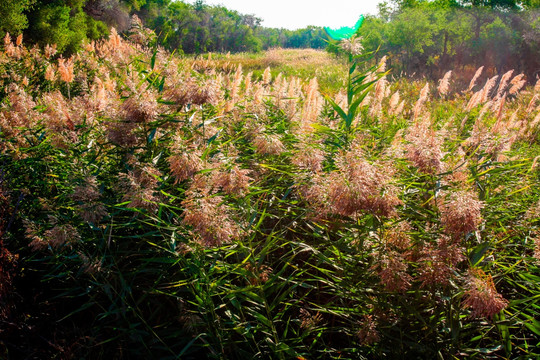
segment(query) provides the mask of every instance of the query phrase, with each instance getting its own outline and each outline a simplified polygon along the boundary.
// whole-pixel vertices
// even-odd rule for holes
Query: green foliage
[[[19,0],[17,1],[2,1],[0,4],[0,35],[4,36],[7,31],[13,35],[17,35],[28,26],[28,21],[25,12],[34,4],[35,0]]]
[[[372,57],[373,53],[354,54],[348,53],[349,63],[348,75],[346,85],[346,90],[347,100],[345,109],[341,107],[329,96],[324,96],[341,119],[343,133],[337,133],[336,145],[347,147],[350,146],[351,142],[354,137],[355,130],[352,123],[359,118],[362,108],[361,104],[372,89],[374,84],[388,73],[377,72],[377,67],[373,66],[358,72],[356,70]],[[353,43],[358,40],[354,36],[348,40]],[[377,75],[369,77],[372,74]]]
[[[26,29],[26,39],[41,45],[56,44],[59,52],[74,53],[84,40],[96,40],[108,34],[107,27],[113,26],[122,32],[129,29],[129,16],[136,13],[144,22],[146,26],[154,30],[160,38],[160,44],[172,51],[200,54],[206,52],[255,52],[272,47],[311,48],[324,48],[326,36],[323,29],[311,26],[305,29],[294,30],[264,28],[260,26],[260,20],[252,15],[245,15],[221,6],[208,6],[203,1],[193,4],[180,1],[158,0],[106,0],[81,0],[61,1],[25,0],[17,2],[3,2],[0,6],[2,17],[0,24],[0,31],[17,34]]]
[[[77,0],[77,1],[66,2],[58,1],[46,2],[38,1],[28,14],[29,20],[28,38],[32,41],[36,42],[43,46],[48,45],[56,44],[59,52],[73,53],[77,51],[84,40],[95,40],[108,33],[105,24],[95,20],[86,14],[83,10],[84,1]]]
[[[446,2],[416,2],[412,4],[400,4],[392,9],[386,8],[378,17],[368,17],[365,24],[359,31],[366,49],[372,51],[380,47],[380,53],[389,55],[393,67],[397,71],[437,78],[450,69],[467,66],[492,68],[499,73],[512,69],[526,74],[530,79],[534,79],[536,69],[540,66],[538,48],[531,39],[539,39],[540,35],[533,19],[538,19],[538,10],[532,9],[520,11],[515,10],[502,10],[503,4],[477,4],[470,6]]]
[[[151,1],[146,3],[137,14],[145,21],[147,26],[155,30],[162,37],[162,42],[168,49],[197,54],[207,52],[255,52],[273,47],[300,48],[324,48],[326,36],[322,28],[310,26],[305,29],[293,30],[265,28],[260,26],[260,20],[252,15],[245,15],[221,6],[209,6],[202,2],[198,4],[190,4],[182,2],[164,3]]]

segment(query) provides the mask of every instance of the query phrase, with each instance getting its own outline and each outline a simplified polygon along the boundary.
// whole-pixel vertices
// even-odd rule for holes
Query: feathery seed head
[[[416,103],[413,110],[413,119],[417,119],[423,108],[423,106],[427,99],[429,94],[429,83],[426,83],[424,87],[422,89],[419,98]]]
[[[4,46],[7,47],[10,45],[12,45],[12,41],[11,36],[8,31],[7,33],[6,31],[6,34],[4,38]]]
[[[440,205],[441,217],[441,223],[444,228],[446,233],[456,238],[458,238],[466,234],[477,230],[482,221],[481,211],[484,205],[478,198],[477,193],[472,190],[460,190],[449,192],[443,196],[444,202]]]
[[[377,322],[372,315],[364,315],[364,318],[360,325],[362,325],[360,329],[357,333],[360,343],[364,345],[369,345],[377,342],[381,339],[377,330]]]
[[[501,77],[501,79],[499,84],[498,91],[496,97],[498,98],[502,97],[502,96],[506,89],[508,85],[508,83],[514,71],[515,70],[511,70],[507,72]]]
[[[535,109],[537,101],[540,99],[540,94],[534,94],[529,103],[526,110],[526,113],[529,114]]]
[[[400,254],[394,251],[391,251],[383,257],[379,264],[380,268],[378,274],[382,283],[388,291],[404,293],[410,286],[413,279],[407,272],[408,267],[403,258]]]
[[[184,210],[184,214],[183,223],[192,227],[202,245],[209,247],[219,246],[223,243],[227,243],[234,239],[238,239],[242,236],[243,232],[238,224],[231,218],[231,209],[223,203],[223,197],[214,195],[206,195],[196,190],[188,190],[186,199],[182,203]]]
[[[299,319],[301,322],[300,327],[307,330],[311,329],[318,325],[322,320],[322,315],[318,312],[314,315],[310,313],[307,309],[301,307],[300,312]]]
[[[510,88],[509,93],[511,95],[516,95],[526,84],[526,79],[523,79],[523,74],[519,74],[521,75],[516,76],[511,82],[513,86]],[[514,82],[514,80],[521,76],[520,80]]]
[[[534,240],[534,253],[533,255],[535,259],[539,262],[540,262],[540,236],[536,236]]]
[[[257,135],[253,141],[253,145],[255,146],[257,152],[261,154],[268,155],[278,155],[285,151],[286,149],[281,141],[277,135],[267,135],[261,134]]]
[[[43,250],[47,248],[49,243],[40,236],[39,237],[37,226],[33,223],[26,219],[23,222],[23,226],[25,231],[25,235],[26,239],[31,240],[29,244],[30,249],[35,252]]]
[[[75,201],[88,202],[97,200],[101,196],[98,187],[97,180],[95,176],[91,176],[86,178],[84,184],[76,187],[73,192],[72,197]]]
[[[61,80],[65,82],[69,83],[73,82],[74,78],[74,69],[73,58],[71,58],[67,60],[62,57],[58,59],[58,71],[60,75]]]
[[[497,292],[492,277],[486,274],[480,268],[474,268],[469,271],[469,275],[467,281],[467,290],[464,295],[463,304],[464,307],[472,309],[471,316],[473,317],[486,318],[491,319],[496,314],[508,306],[508,301],[503,298],[502,295]]]
[[[55,44],[54,43],[51,47],[48,43],[45,47],[44,52],[45,57],[48,59],[49,59],[57,53],[57,45]]]
[[[322,171],[322,165],[325,158],[324,151],[318,148],[311,146],[305,145],[298,151],[292,160],[292,163],[299,167],[299,168],[311,171],[315,173]]]
[[[427,115],[423,120],[415,122],[409,129],[405,139],[409,143],[406,147],[406,155],[409,161],[410,161],[423,172],[428,173],[437,173],[441,171],[442,167],[442,159],[443,155],[442,148],[443,141],[437,132],[431,128],[431,124]]]
[[[471,91],[476,84],[477,79],[479,78],[484,68],[484,66],[480,66],[482,67],[478,68],[473,77],[466,91]]]
[[[237,167],[239,166],[235,166],[228,171],[224,171],[216,172],[213,177],[212,181],[215,187],[221,188],[224,192],[228,194],[243,195],[248,189],[249,184],[253,179],[247,175],[252,171],[245,169],[241,169]]]
[[[124,117],[127,122],[132,123],[145,123],[150,122],[155,119],[155,118],[159,112],[158,109],[158,104],[155,94],[149,91],[147,91],[139,96],[133,96],[125,100],[122,105],[122,109],[124,113]]]
[[[56,225],[51,229],[44,232],[44,237],[50,245],[53,248],[57,249],[65,245],[70,246],[74,243],[80,240],[80,236],[77,230],[72,226],[67,224],[65,225]]]
[[[411,238],[409,234],[412,229],[410,225],[407,221],[401,221],[396,224],[393,224],[391,228],[385,232],[384,237],[386,244],[399,250],[406,250],[411,244]]]
[[[426,245],[422,250],[422,255],[418,260],[421,265],[418,271],[419,273],[418,279],[422,282],[421,287],[436,285],[447,285],[451,279],[456,266],[458,264],[466,259],[464,255],[464,248],[460,246],[445,235],[438,240],[436,245]]]
[[[388,56],[384,55],[379,62],[377,70],[382,73],[386,71],[387,63],[387,57]]]
[[[451,70],[446,73],[445,74],[443,78],[439,80],[439,82],[438,91],[441,96],[445,96],[448,94],[450,86],[450,79],[452,72]]]
[[[323,206],[322,213],[331,213],[347,217],[356,216],[363,212],[372,213],[381,216],[391,217],[395,215],[396,208],[401,202],[398,197],[398,188],[391,183],[391,177],[394,171],[390,164],[377,163],[373,165],[363,158],[360,149],[355,147],[340,156],[337,160],[338,171],[321,177],[314,177],[315,183],[308,199],[315,200],[315,206]]]
[[[54,81],[55,79],[56,74],[53,65],[48,65],[45,72],[45,79],[49,81]]]
[[[272,78],[270,68],[271,67],[267,67],[264,72],[263,75],[262,82],[267,85],[270,84]]]
[[[498,77],[498,75],[496,75],[486,81],[486,83],[481,91],[481,94],[480,103],[485,103],[488,99],[490,96],[492,90],[496,84]]]
[[[396,91],[391,97],[389,103],[390,111],[392,114],[398,105],[400,100],[400,96],[399,91]]]
[[[187,152],[172,156],[168,159],[171,172],[175,179],[175,183],[177,183],[190,179],[198,172],[203,169],[203,162],[201,159],[201,152],[197,150],[193,151]]]
[[[354,37],[354,36],[348,39],[345,39],[340,42],[340,46],[343,51],[354,56],[356,55],[360,55],[364,49],[364,48],[361,42],[362,41],[362,37]]]

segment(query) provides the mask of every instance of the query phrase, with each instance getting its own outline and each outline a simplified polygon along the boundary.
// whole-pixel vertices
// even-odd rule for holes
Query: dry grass
[[[193,60],[198,64],[204,65],[206,67],[212,67],[226,72],[235,71],[238,66],[241,65],[245,73],[252,72],[256,78],[261,78],[265,69],[269,67],[274,78],[280,73],[286,77],[299,77],[305,80],[317,77],[322,91],[326,93],[336,93],[341,89],[345,81],[346,65],[344,61],[322,50],[308,49],[289,49],[275,48],[257,54],[249,53],[227,54],[214,54],[206,55],[204,60],[199,59]]]

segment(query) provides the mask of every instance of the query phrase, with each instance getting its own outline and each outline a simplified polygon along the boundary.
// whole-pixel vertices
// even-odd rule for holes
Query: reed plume
[[[393,95],[391,97],[389,103],[389,110],[390,114],[395,114],[395,111],[400,101],[400,96],[399,91],[395,91]]]
[[[240,196],[244,194],[248,189],[250,183],[253,179],[247,175],[251,173],[251,171],[247,169],[240,169],[237,165],[228,170],[215,172],[212,177],[212,182],[215,187],[220,188],[227,194],[232,195],[236,195]]]
[[[89,223],[98,224],[108,213],[103,203],[98,201],[101,196],[101,194],[98,188],[98,182],[94,175],[85,179],[84,184],[78,186],[73,190],[72,199],[79,203],[76,207],[82,219]]]
[[[178,183],[187,180],[191,179],[196,173],[203,169],[204,164],[201,158],[201,151],[197,150],[180,153],[182,154],[172,155],[168,160],[171,172],[175,179],[175,183]]]
[[[442,138],[431,127],[430,117],[426,116],[421,120],[416,122],[410,127],[404,139],[409,143],[406,147],[406,158],[423,172],[428,173],[439,173],[442,169],[442,162],[441,160],[443,155],[442,148]]]
[[[496,97],[499,98],[503,96],[503,94],[507,88],[509,81],[514,71],[515,70],[511,70],[502,75],[499,85],[498,90]]]
[[[335,214],[348,217],[355,217],[365,212],[388,217],[396,215],[396,207],[402,203],[398,197],[399,190],[392,182],[393,169],[390,164],[382,163],[371,164],[365,159],[361,150],[358,146],[353,146],[351,149],[341,154],[336,161],[339,171],[314,177],[312,186],[306,192],[307,199],[315,208],[320,215],[329,214]]]
[[[348,39],[345,39],[340,42],[340,46],[343,51],[354,56],[359,55],[363,52],[364,48],[361,42],[363,38],[361,37],[354,37],[354,36]]]
[[[480,268],[474,268],[469,271],[467,282],[467,286],[468,290],[464,293],[464,298],[462,303],[465,308],[472,308],[471,316],[476,317],[492,319],[494,315],[498,313],[508,306],[508,301],[503,298],[496,290],[492,277],[486,274]]]
[[[206,247],[215,247],[239,238],[243,235],[243,231],[236,221],[232,219],[232,211],[228,206],[224,204],[224,200],[221,196],[211,195],[204,191],[198,189],[193,187],[186,192],[186,198],[182,203],[184,211],[183,223],[193,228],[194,233],[201,244]]]
[[[264,155],[278,155],[286,150],[283,144],[277,135],[267,135],[261,134],[256,136],[252,143],[255,147],[257,152]]]
[[[448,237],[442,236],[437,241],[436,245],[432,244],[425,245],[421,250],[421,254],[418,260],[420,264],[418,271],[418,280],[421,281],[421,287],[428,287],[434,285],[448,285],[452,278],[458,264],[466,259],[464,255],[465,249]]]
[[[53,249],[59,249],[64,246],[70,247],[74,244],[80,241],[80,236],[78,231],[72,225],[66,224],[64,225],[56,225],[51,229],[44,232],[43,235],[44,238]]]
[[[55,44],[51,45],[47,44],[45,47],[44,52],[45,57],[48,59],[49,59],[54,56],[57,52],[57,45]]]
[[[485,205],[478,199],[478,195],[473,190],[458,190],[444,194],[443,202],[439,207],[441,214],[441,223],[446,233],[456,238],[463,236],[466,234],[477,230],[482,222],[481,211]]]
[[[529,103],[526,109],[526,113],[529,114],[531,113],[536,106],[537,101],[540,99],[540,94],[534,94]]]
[[[365,345],[369,345],[378,342],[380,339],[379,331],[378,333],[377,328],[378,324],[373,315],[364,315],[363,321],[360,324],[360,328],[357,333],[358,338],[360,342],[360,344]]]
[[[485,103],[488,99],[492,90],[494,87],[498,78],[498,75],[496,75],[486,81],[486,83],[481,91],[481,94],[480,103]]]
[[[385,286],[386,290],[393,292],[397,292],[404,293],[412,285],[413,277],[407,273],[408,266],[405,262],[405,260],[402,255],[394,251],[390,251],[387,255],[383,256],[379,263],[380,270],[378,272],[381,283]]]
[[[269,85],[272,79],[270,68],[271,67],[267,67],[264,72],[263,75],[262,80],[263,84],[268,85]]]
[[[309,145],[305,143],[302,143],[293,159],[292,158],[292,163],[302,169],[312,171],[310,172],[317,173],[322,171],[322,166],[325,159],[325,155],[324,151],[316,147]]]
[[[509,91],[510,96],[511,95],[515,95],[525,86],[527,82],[525,78],[524,79],[524,74],[520,74],[518,75],[512,79],[510,83],[512,86]]]
[[[387,90],[389,86],[388,81],[383,77],[376,83],[370,111],[370,115],[373,116],[380,114],[382,107],[382,102],[387,93]]]
[[[74,69],[73,58],[67,59],[67,60],[62,57],[58,59],[58,71],[60,75],[60,79],[65,82],[69,83],[73,82],[74,78]]]
[[[125,174],[120,175],[122,181],[120,185],[122,193],[124,194],[123,201],[129,202],[127,206],[131,208],[144,209],[150,212],[154,212],[157,210],[159,202],[159,195],[156,194],[156,188],[162,175],[160,171],[151,165],[142,166],[135,164],[134,169]]]
[[[429,85],[427,82],[421,91],[419,98],[416,103],[413,110],[413,120],[417,119],[428,97],[429,93]]]
[[[484,66],[480,66],[482,67],[478,68],[473,77],[466,91],[471,91],[474,87],[484,68]]]
[[[450,86],[450,78],[452,73],[451,69],[450,71],[446,72],[442,79],[439,80],[439,82],[438,91],[442,98],[443,97],[447,95],[448,95],[449,90]]]
[[[323,103],[323,99],[319,92],[319,87],[317,77],[313,77],[310,81],[307,87],[305,97],[300,116],[300,124],[302,133],[306,133],[312,131],[311,124],[316,123],[318,119]]]

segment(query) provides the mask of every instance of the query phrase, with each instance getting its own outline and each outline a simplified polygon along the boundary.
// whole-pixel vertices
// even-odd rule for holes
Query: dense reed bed
[[[467,87],[457,87],[449,71],[437,85],[404,79],[390,81],[384,60],[370,68],[361,49],[352,42],[343,46],[351,52],[341,92],[321,94],[317,79],[273,74],[270,67],[256,75],[236,66],[223,66],[223,59],[183,59],[156,48],[144,47],[150,32],[135,23],[128,40],[113,32],[108,40],[89,44],[71,59],[56,56],[54,47],[25,49],[23,39],[6,36],[0,56],[1,82],[0,136],[1,162],[0,346],[3,358],[180,359],[205,358],[228,359],[420,359],[497,358],[528,359],[540,356],[539,300],[540,296],[540,202],[539,173],[540,85],[526,86],[526,78],[511,71],[491,78],[480,68]]]

